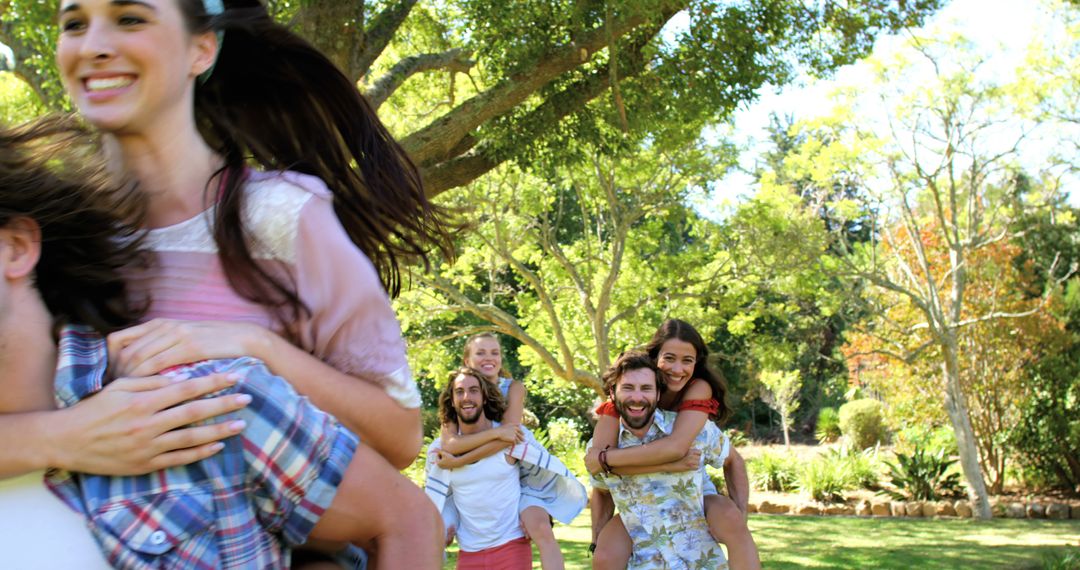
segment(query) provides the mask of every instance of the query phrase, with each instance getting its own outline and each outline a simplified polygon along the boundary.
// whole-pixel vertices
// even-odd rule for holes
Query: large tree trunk
[[[978,455],[978,450],[971,423],[965,396],[961,387],[958,366],[957,345],[955,331],[949,331],[950,337],[945,339],[941,346],[944,358],[942,367],[946,388],[945,405],[955,433],[962,470],[968,485],[969,493],[977,517],[988,521],[992,516],[989,503],[989,498]]]

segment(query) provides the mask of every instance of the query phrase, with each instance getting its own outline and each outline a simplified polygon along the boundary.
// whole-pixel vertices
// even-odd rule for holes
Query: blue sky
[[[1038,0],[954,0],[931,18],[924,27],[926,31],[960,33],[976,44],[980,53],[991,55],[990,64],[994,73],[1011,74],[1022,61],[1028,46],[1035,38],[1051,29],[1055,24],[1049,9]],[[838,70],[835,75],[827,80],[814,81],[808,78],[801,79],[779,91],[774,88],[765,88],[760,91],[758,100],[737,112],[732,126],[718,129],[744,148],[742,167],[747,170],[751,169],[766,137],[766,127],[771,113],[806,118],[830,109],[828,95],[839,86],[866,82],[869,77],[868,65],[859,63]],[[721,182],[710,203],[700,204],[704,210],[714,215],[722,216],[725,209],[753,193],[752,179],[746,173],[734,172]],[[881,37],[875,46],[875,56],[887,56],[901,47],[907,35]],[[1080,192],[1072,192],[1072,202],[1077,203]],[[1040,154],[1037,143],[1032,153]]]

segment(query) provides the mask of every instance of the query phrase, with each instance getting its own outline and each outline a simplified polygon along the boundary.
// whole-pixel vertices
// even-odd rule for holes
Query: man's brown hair
[[[501,421],[507,405],[497,385],[485,379],[482,373],[472,368],[464,366],[451,373],[449,381],[441,393],[439,399],[439,410],[440,422],[444,425],[452,423],[458,423],[458,417],[453,404],[453,396],[454,382],[461,376],[471,376],[478,380],[484,398],[482,409],[485,416],[492,421]]]
[[[33,220],[41,230],[41,255],[34,272],[35,286],[56,322],[87,325],[104,334],[132,324],[141,312],[129,303],[122,271],[143,260],[136,220],[142,204],[140,192],[106,186],[103,171],[89,169],[93,152],[87,132],[70,118],[52,117],[15,129],[0,128],[0,226],[5,226],[18,217]]]
[[[656,378],[657,392],[662,394],[666,389],[666,382],[652,358],[646,353],[642,351],[630,351],[622,353],[603,375],[602,380],[605,393],[613,400],[616,386],[620,378],[625,374],[634,370],[645,369],[651,370]]]

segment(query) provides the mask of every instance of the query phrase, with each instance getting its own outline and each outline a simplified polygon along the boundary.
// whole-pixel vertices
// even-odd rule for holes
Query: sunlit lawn
[[[1045,521],[996,519],[988,523],[976,523],[969,520],[935,520],[751,515],[750,525],[762,553],[764,568],[771,569],[835,568],[870,569],[1009,569],[1040,568],[1043,557],[1064,551],[1067,547],[1080,548],[1080,521]],[[586,548],[590,541],[589,519],[587,510],[570,525],[557,525],[556,530],[569,569],[585,569],[591,567]],[[451,550],[444,568],[453,568],[456,558],[456,545]],[[541,567],[534,556],[534,568]]]

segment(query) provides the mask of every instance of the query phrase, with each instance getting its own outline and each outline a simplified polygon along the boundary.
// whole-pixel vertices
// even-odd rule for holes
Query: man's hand
[[[448,547],[452,544],[456,536],[456,527],[452,525],[447,528],[445,546]]]
[[[71,407],[55,412],[61,415],[49,449],[56,455],[49,460],[53,467],[99,475],[139,475],[166,468],[196,462],[217,453],[223,446],[218,440],[235,435],[245,427],[243,420],[193,427],[186,426],[241,409],[250,403],[250,396],[233,394],[206,399],[200,397],[233,386],[240,378],[230,374],[215,374],[200,378],[180,379],[158,376],[143,378],[124,378],[113,381],[101,391]]]

